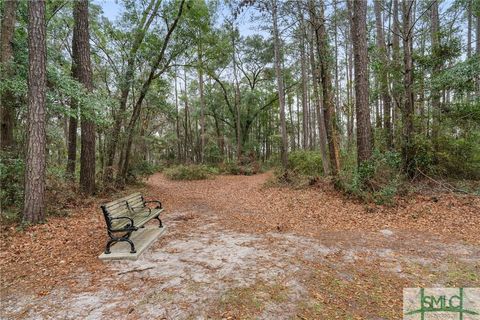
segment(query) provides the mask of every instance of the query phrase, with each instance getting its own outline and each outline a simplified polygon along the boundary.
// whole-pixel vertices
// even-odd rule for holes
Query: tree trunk
[[[332,82],[331,69],[329,62],[329,53],[328,42],[324,18],[324,5],[322,1],[319,6],[318,17],[312,1],[310,1],[310,11],[312,15],[312,21],[316,37],[316,42],[317,54],[319,58],[320,72],[322,87],[323,106],[325,109],[325,124],[331,164],[331,172],[333,175],[337,175],[340,169],[339,142],[338,132],[336,120]]]
[[[72,48],[77,80],[84,85],[87,92],[91,93],[93,90],[93,77],[90,57],[89,26],[88,0],[76,0],[73,13],[74,19],[74,31],[73,29],[75,43]],[[83,192],[87,194],[93,194],[95,190],[95,147],[96,133],[95,124],[93,120],[95,116],[92,111],[87,105],[81,105],[82,114],[81,119],[81,145],[80,168],[80,187]]]
[[[202,51],[201,46],[199,46],[198,53],[199,64],[198,71],[199,84],[200,106],[200,150],[199,154],[200,156],[200,162],[202,163],[204,162],[205,140],[205,109],[206,107],[204,93],[204,89],[203,66],[203,55]]]
[[[353,1],[352,30],[353,46],[354,54],[355,100],[357,124],[357,163],[359,166],[364,162],[369,160],[372,154],[372,141],[369,104],[368,65],[367,28],[366,22],[367,6],[367,1]]]
[[[436,1],[432,3],[431,9],[431,46],[432,56],[434,57],[433,62],[434,64],[432,70],[432,79],[436,79],[441,71],[440,50],[440,43],[439,14],[438,10],[439,10],[438,2]],[[433,84],[431,87],[432,119],[432,134],[433,144],[435,147],[438,146],[438,134],[440,122],[440,103],[441,93]]]
[[[235,42],[235,36],[233,26],[232,27],[231,41],[232,47],[232,58],[234,81],[235,89],[234,93],[235,115],[234,113],[235,124],[235,128],[237,147],[236,149],[237,153],[237,161],[241,163],[242,154],[243,150],[242,141],[241,114],[241,97],[239,84],[237,72],[236,47]]]
[[[176,131],[177,147],[177,161],[182,162],[182,150],[181,146],[180,125],[180,120],[179,107],[178,98],[177,77],[177,68],[175,67],[174,81],[175,93],[175,102],[176,118],[175,127]]]
[[[46,125],[45,116],[46,80],[46,32],[45,9],[46,4],[44,0],[28,1],[28,55],[29,59],[28,74],[28,110],[27,119],[28,123],[27,140],[27,150],[25,166],[25,194],[23,214],[23,221],[29,223],[37,223],[43,221],[45,212],[45,178],[46,156]]]
[[[4,1],[4,9],[1,27],[0,42],[1,47],[0,62],[3,68],[0,81],[12,76],[14,71],[10,65],[13,57],[13,46],[12,48],[15,26],[17,1]],[[0,138],[0,149],[5,150],[11,148],[14,144],[14,138],[13,134],[14,124],[14,113],[13,106],[14,96],[10,89],[5,91],[0,98],[0,119],[1,123]]]
[[[128,97],[134,78],[136,56],[138,51],[153,20],[156,16],[162,1],[158,0],[150,0],[149,5],[143,13],[141,20],[134,33],[135,34],[133,43],[128,54],[126,70],[122,76],[119,85],[120,93],[119,108],[116,114],[110,139],[107,145],[107,152],[106,169],[104,173],[104,182],[108,183],[112,180],[113,174],[113,168],[112,168],[114,161],[121,128],[127,106]]]
[[[278,25],[278,19],[277,15],[278,5],[277,0],[272,0],[272,5],[273,35],[274,49],[275,67],[275,71],[277,83],[277,87],[279,100],[280,114],[281,144],[281,150],[280,150],[282,166],[286,173],[288,166],[288,142],[286,129],[285,108],[285,95],[283,78],[282,69],[283,56],[281,40],[279,34]]]
[[[397,124],[398,112],[403,104],[402,100],[401,91],[402,84],[400,79],[401,69],[400,61],[401,57],[400,52],[400,37],[399,8],[399,0],[393,0],[393,7],[392,12],[393,18],[392,35],[392,66],[395,73],[392,80],[392,95],[395,101],[395,105],[392,109],[392,132],[393,144],[396,145],[396,140]]]
[[[70,108],[72,113],[75,113],[75,116],[69,116],[68,134],[67,157],[66,178],[73,181],[75,178],[75,174],[77,151],[77,140],[78,118],[78,103],[74,97],[71,97],[70,102]],[[73,32],[72,39],[72,57],[71,74],[73,78],[78,79],[78,59],[79,61],[78,53],[79,55],[78,46],[78,40],[77,38],[78,32]]]
[[[480,13],[477,12],[476,21],[477,19],[476,34],[476,52],[477,56],[480,56]],[[477,74],[477,80],[476,94],[480,99],[480,76],[478,75]]]
[[[415,172],[414,163],[414,152],[413,147],[414,125],[413,121],[414,111],[413,72],[412,41],[412,13],[414,0],[403,0],[402,4],[403,22],[403,39],[404,61],[404,92],[403,121],[403,142],[402,151],[404,163],[404,172],[412,178]]]
[[[121,170],[119,176],[117,176],[117,183],[122,187],[126,181],[129,167],[129,163],[132,145],[133,141],[134,129],[140,116],[143,102],[154,79],[156,79],[168,68],[168,63],[159,71],[157,72],[164,57],[168,44],[182,14],[185,0],[181,0],[176,18],[171,25],[167,27],[167,33],[161,48],[157,56],[155,57],[150,69],[149,75],[141,87],[140,93],[135,103],[132,115],[127,128],[127,141],[125,145],[124,159],[123,163],[120,161],[119,169]]]
[[[307,66],[305,48],[305,33],[304,14],[302,8],[302,4],[299,0],[297,3],[297,9],[298,11],[300,24],[299,29],[300,51],[301,78],[302,108],[303,139],[302,144],[303,149],[307,149],[309,145],[309,128],[308,124],[309,118],[307,100],[307,95],[308,91],[307,86]]]
[[[389,91],[388,66],[388,61],[387,50],[383,28],[383,21],[381,11],[381,0],[375,0],[374,3],[376,22],[377,49],[380,55],[381,67],[379,71],[380,91],[381,91],[383,106],[383,124],[386,136],[386,144],[388,149],[393,148],[393,142],[391,120],[391,99]]]

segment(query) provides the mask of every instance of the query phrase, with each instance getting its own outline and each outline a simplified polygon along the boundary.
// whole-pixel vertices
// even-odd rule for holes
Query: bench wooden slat
[[[141,198],[141,194],[139,193],[135,193],[128,196],[112,201],[106,204],[105,203],[105,207],[109,208],[122,203],[123,202],[130,200],[134,198]]]

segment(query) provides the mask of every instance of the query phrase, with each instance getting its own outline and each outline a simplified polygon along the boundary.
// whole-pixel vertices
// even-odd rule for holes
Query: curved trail
[[[353,211],[365,211],[363,204],[351,204],[328,188],[308,190],[266,189],[263,185],[269,174],[253,176],[220,176],[207,181],[171,182],[158,173],[149,179],[146,191],[150,197],[162,199],[167,210],[164,221],[168,228],[167,233],[135,262],[121,261],[106,264],[109,277],[92,286],[88,285],[90,275],[80,272],[74,276],[85,286],[56,288],[42,298],[19,294],[7,297],[6,318],[12,318],[119,319],[322,319],[343,318],[362,319],[391,319],[401,317],[402,291],[403,287],[432,286],[453,286],[480,287],[480,251],[478,246],[460,241],[450,241],[446,234],[429,233],[403,229],[401,223],[405,217],[400,214],[377,221],[386,212],[375,212],[366,218]]]

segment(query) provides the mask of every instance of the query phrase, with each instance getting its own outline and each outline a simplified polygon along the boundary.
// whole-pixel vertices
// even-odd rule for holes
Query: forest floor
[[[480,287],[480,197],[447,193],[415,193],[391,207],[368,205],[345,197],[324,181],[305,189],[265,187],[265,182],[271,175],[267,173],[254,176],[218,176],[209,180],[185,182],[166,180],[162,174],[153,175],[142,190],[151,198],[161,199],[166,210],[163,220],[169,230],[136,261],[102,262],[96,257],[102,252],[106,236],[103,218],[98,205],[110,199],[94,199],[65,217],[51,217],[46,224],[19,230],[12,226],[3,228],[0,258],[1,319],[206,319],[399,319],[402,313],[402,289],[406,287]]]

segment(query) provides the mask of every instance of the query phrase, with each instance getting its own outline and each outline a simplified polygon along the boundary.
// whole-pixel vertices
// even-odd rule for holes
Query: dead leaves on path
[[[176,222],[194,228],[214,214],[224,227],[246,232],[290,232],[317,238],[325,231],[357,230],[406,229],[412,232],[425,232],[438,235],[450,241],[463,241],[474,244],[480,244],[480,197],[440,194],[435,196],[435,200],[430,196],[415,195],[406,199],[399,199],[397,207],[385,207],[365,204],[347,199],[328,185],[321,184],[306,189],[270,188],[263,187],[269,174],[250,176],[218,176],[214,179],[184,182],[167,180],[159,173],[150,178],[148,187],[145,191],[148,198],[161,200],[168,212],[178,211],[191,212]],[[54,286],[60,283],[72,287],[79,286],[79,290],[88,290],[91,284],[109,275],[111,271],[96,257],[102,252],[107,236],[99,205],[108,199],[97,199],[83,207],[74,209],[65,217],[53,217],[45,224],[30,227],[20,232],[13,226],[3,227],[1,239],[0,272],[2,279],[1,290],[7,290],[13,286],[27,290],[32,289],[36,294],[45,295]],[[89,275],[83,283],[77,283],[78,274]]]

